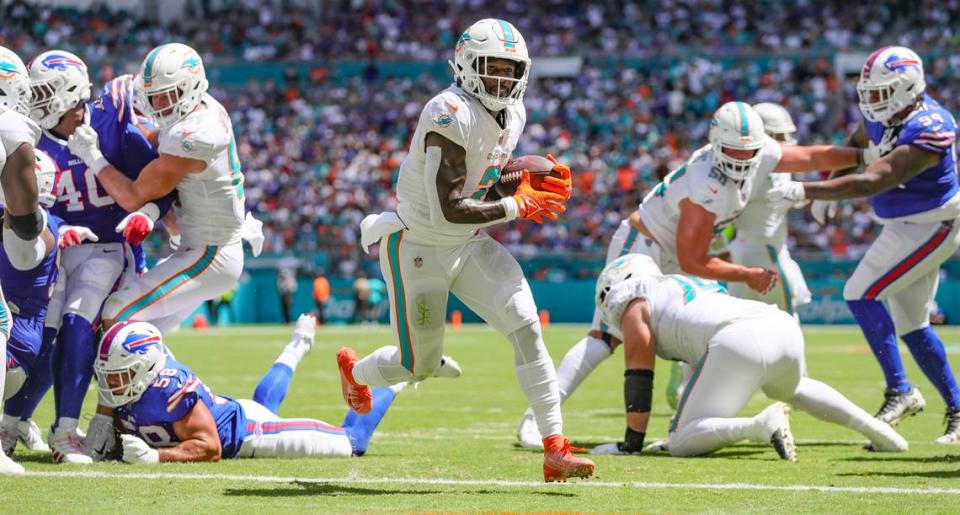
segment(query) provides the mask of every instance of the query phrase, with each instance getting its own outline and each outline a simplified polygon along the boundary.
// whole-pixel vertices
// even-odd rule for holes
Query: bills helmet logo
[[[902,57],[892,53],[883,63],[884,67],[893,72],[902,73],[910,66],[919,66],[920,62],[915,59],[908,57]]]
[[[56,54],[51,54],[44,58],[41,62],[42,65],[47,68],[60,71],[66,71],[68,67],[75,67],[80,69],[84,69],[86,68],[83,62],[64,55]]]
[[[155,346],[159,347],[161,339],[160,336],[154,335],[134,334],[130,334],[121,345],[126,350],[131,353],[144,354],[148,348]]]

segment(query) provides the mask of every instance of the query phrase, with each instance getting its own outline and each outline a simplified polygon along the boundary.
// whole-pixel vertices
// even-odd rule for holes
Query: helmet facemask
[[[457,83],[460,87],[480,101],[487,110],[498,112],[508,106],[520,103],[527,86],[531,65],[524,40],[517,29],[504,20],[484,19],[475,23],[462,34],[456,45],[454,60],[450,63]],[[515,62],[512,78],[495,73],[491,73],[490,66],[496,67],[495,58]],[[491,81],[493,93],[489,92],[483,80]]]
[[[761,155],[762,143],[749,146],[737,147],[721,143],[714,153],[716,164],[724,174],[733,179],[739,181],[747,178],[754,174],[759,166]],[[734,157],[727,152],[728,150],[737,151],[747,151],[752,152],[751,157],[747,158]]]
[[[502,57],[482,55],[473,58],[468,71],[461,74],[460,85],[463,89],[477,97],[489,110],[499,111],[510,105],[514,105],[520,102],[527,86],[529,70],[528,63],[511,57]],[[493,59],[502,59],[512,61],[515,65],[513,77],[488,73],[488,68]],[[487,81],[495,81],[492,88],[493,94],[487,89]],[[505,89],[505,93],[500,91]]]

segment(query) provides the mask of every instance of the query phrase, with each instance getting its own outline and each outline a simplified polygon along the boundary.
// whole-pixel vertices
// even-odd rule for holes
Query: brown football
[[[523,170],[529,171],[531,175],[530,181],[532,187],[540,189],[540,182],[545,177],[551,173],[555,164],[545,157],[537,155],[524,155],[512,159],[502,168],[500,178],[494,187],[501,198],[514,194],[520,182]]]

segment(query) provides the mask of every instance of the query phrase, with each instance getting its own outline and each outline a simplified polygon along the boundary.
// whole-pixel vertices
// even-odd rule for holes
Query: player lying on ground
[[[188,367],[168,355],[158,329],[146,322],[120,322],[106,333],[100,344],[95,367],[102,403],[116,409],[117,427],[122,434],[120,445],[109,443],[117,452],[122,446],[122,461],[147,464],[162,462],[215,461],[232,458],[275,457],[290,458],[346,457],[364,454],[375,429],[403,385],[374,389],[372,410],[364,416],[349,411],[342,426],[334,426],[318,420],[280,417],[278,413],[297,365],[313,346],[316,321],[312,315],[301,315],[296,324],[292,339],[257,386],[252,400],[215,395]],[[100,458],[110,454],[105,449]]]
[[[860,173],[851,173],[824,181],[790,182],[770,191],[770,200],[788,204],[815,198],[814,212],[821,220],[831,201],[869,196],[875,215],[883,227],[845,286],[843,295],[882,369],[886,380],[885,400],[876,416],[893,424],[923,409],[926,401],[908,379],[898,350],[897,335],[902,339],[929,380],[934,384],[947,406],[945,433],[935,441],[944,444],[960,442],[960,391],[940,338],[930,326],[930,313],[938,286],[940,266],[960,249],[960,193],[956,165],[956,123],[953,116],[926,93],[922,61],[912,50],[902,47],[887,47],[874,51],[863,66],[858,86],[860,109],[865,119],[849,139],[850,144],[878,151],[883,157]]]
[[[742,102],[728,102],[718,109],[710,122],[709,144],[694,151],[687,161],[668,175],[648,193],[636,210],[619,227],[612,237],[607,252],[607,263],[627,253],[648,254],[666,273],[684,273],[704,278],[743,283],[753,291],[765,293],[775,286],[779,273],[770,266],[747,266],[728,262],[710,254],[710,245],[716,232],[739,217],[750,202],[766,202],[763,196],[754,195],[754,190],[765,188],[773,171],[812,171],[844,168],[858,164],[863,159],[863,151],[847,147],[782,145],[765,134],[763,120],[750,106]],[[596,311],[591,331],[568,351],[558,368],[559,387],[562,400],[568,398],[579,385],[621,342],[604,327]],[[540,434],[528,411],[518,429],[518,437],[523,447],[540,447]],[[668,402],[675,408],[682,376],[677,365],[672,371],[670,385],[666,390]]]
[[[804,338],[795,319],[772,305],[727,296],[718,283],[683,275],[663,275],[649,256],[633,254],[615,260],[604,269],[597,283],[596,302],[605,323],[624,342],[625,366],[624,396],[628,425],[623,442],[596,447],[593,452],[604,454],[624,454],[641,452],[650,417],[655,357],[696,365],[670,425],[668,443],[670,454],[680,457],[702,455],[745,439],[771,443],[783,459],[797,460],[785,404],[778,401],[752,418],[736,417],[758,389],[774,400],[787,402],[819,419],[851,428],[870,438],[870,448],[879,451],[906,451],[909,444],[885,422],[877,420],[828,385],[804,376]]]

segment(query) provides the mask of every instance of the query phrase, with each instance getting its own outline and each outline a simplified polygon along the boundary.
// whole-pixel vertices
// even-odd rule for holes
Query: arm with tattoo
[[[837,200],[871,196],[891,189],[908,181],[925,170],[937,164],[942,156],[910,145],[901,145],[884,157],[870,165],[863,173],[848,175],[823,181],[804,182],[805,197],[809,199]]]
[[[516,217],[516,213],[508,217],[507,203],[503,200],[488,201],[466,197],[462,194],[467,176],[465,149],[436,132],[430,132],[425,138],[425,147],[429,153],[432,147],[438,148],[440,153],[439,163],[434,183],[442,217],[446,222],[454,224],[483,224],[504,222]],[[426,173],[428,182],[430,177],[429,169]],[[428,194],[432,193],[428,187]]]

